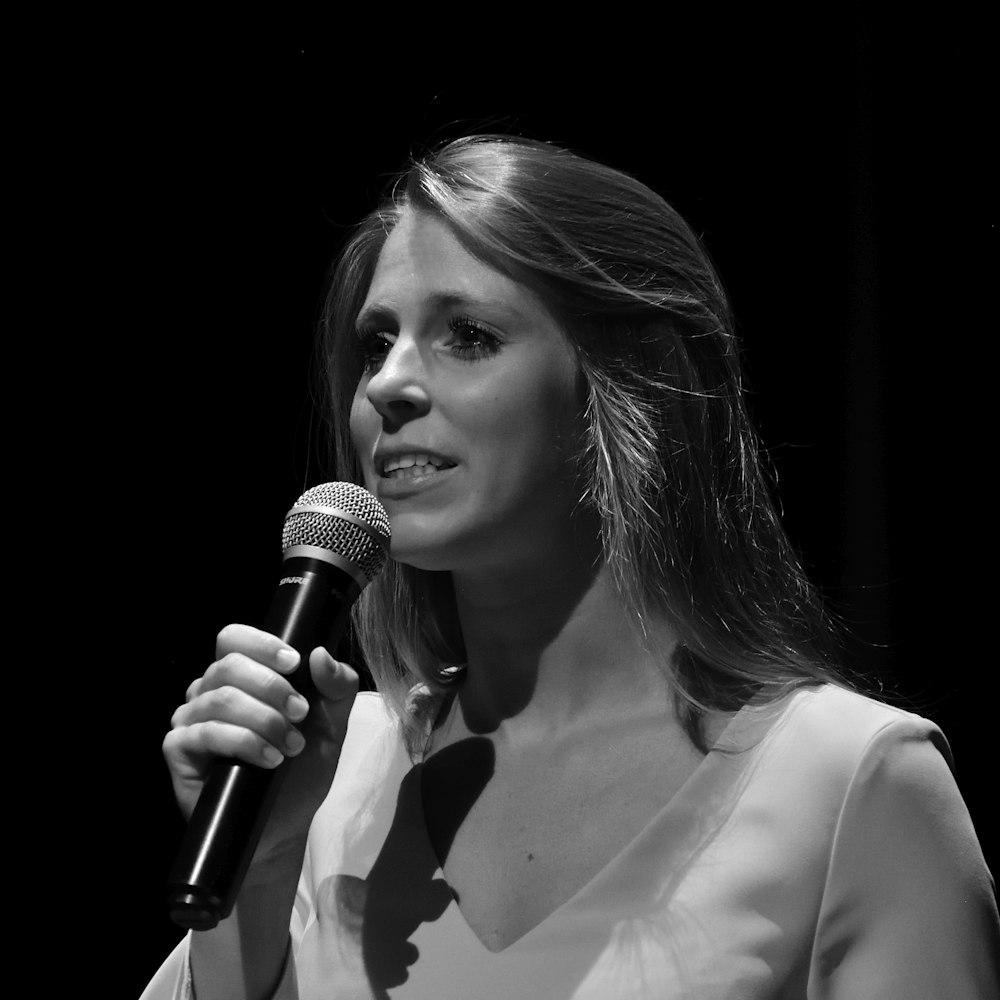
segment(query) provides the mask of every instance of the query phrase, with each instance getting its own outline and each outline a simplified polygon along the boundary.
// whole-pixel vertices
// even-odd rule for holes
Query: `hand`
[[[186,702],[172,715],[172,728],[163,741],[163,750],[181,811],[189,819],[214,756],[230,757],[270,769],[293,757],[258,848],[254,863],[284,850],[305,837],[313,815],[328,792],[334,776],[358,684],[357,674],[348,666],[333,659],[323,647],[312,650],[308,665],[318,693],[311,709],[287,678],[299,665],[299,655],[277,637],[245,625],[229,625],[217,635],[216,660],[188,689]]]

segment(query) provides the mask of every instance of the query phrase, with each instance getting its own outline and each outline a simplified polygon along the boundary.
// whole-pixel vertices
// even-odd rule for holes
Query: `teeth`
[[[394,478],[412,477],[424,474],[432,474],[441,468],[451,467],[449,463],[444,460],[424,454],[412,454],[386,460],[383,467],[383,475],[389,476],[395,473]]]
[[[421,466],[415,465],[407,468],[396,469],[386,473],[386,478],[396,479],[411,478],[418,478],[438,474],[438,469],[432,465]]]

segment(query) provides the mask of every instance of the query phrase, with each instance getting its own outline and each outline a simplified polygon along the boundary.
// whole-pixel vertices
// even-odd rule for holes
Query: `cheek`
[[[576,454],[582,420],[582,414],[575,372],[535,370],[525,372],[471,401],[469,411],[475,415],[474,438],[482,442],[490,441],[516,461],[539,467],[535,470],[552,472],[565,461]]]
[[[352,444],[359,457],[366,479],[370,479],[372,473],[370,462],[373,446],[379,431],[379,422],[377,413],[368,401],[363,392],[359,391],[355,396],[351,407],[349,423]]]

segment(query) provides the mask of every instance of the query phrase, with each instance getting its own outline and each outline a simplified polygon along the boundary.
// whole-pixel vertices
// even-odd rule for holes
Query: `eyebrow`
[[[427,302],[431,310],[435,312],[445,311],[456,308],[461,308],[473,311],[499,312],[507,315],[520,322],[526,322],[524,314],[504,299],[474,298],[463,292],[447,290],[443,290],[434,293],[428,297]],[[359,330],[372,323],[381,323],[394,320],[397,312],[391,305],[375,302],[363,308],[355,320],[355,327]]]

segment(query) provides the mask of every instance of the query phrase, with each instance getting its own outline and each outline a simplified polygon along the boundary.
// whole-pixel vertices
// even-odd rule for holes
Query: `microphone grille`
[[[371,493],[354,483],[333,482],[319,485],[308,490],[296,501],[295,507],[316,506],[330,509],[325,511],[291,511],[284,522],[282,537],[282,550],[301,545],[320,547],[335,553],[355,565],[370,581],[380,572],[384,564],[390,535],[390,523],[384,508]]]

